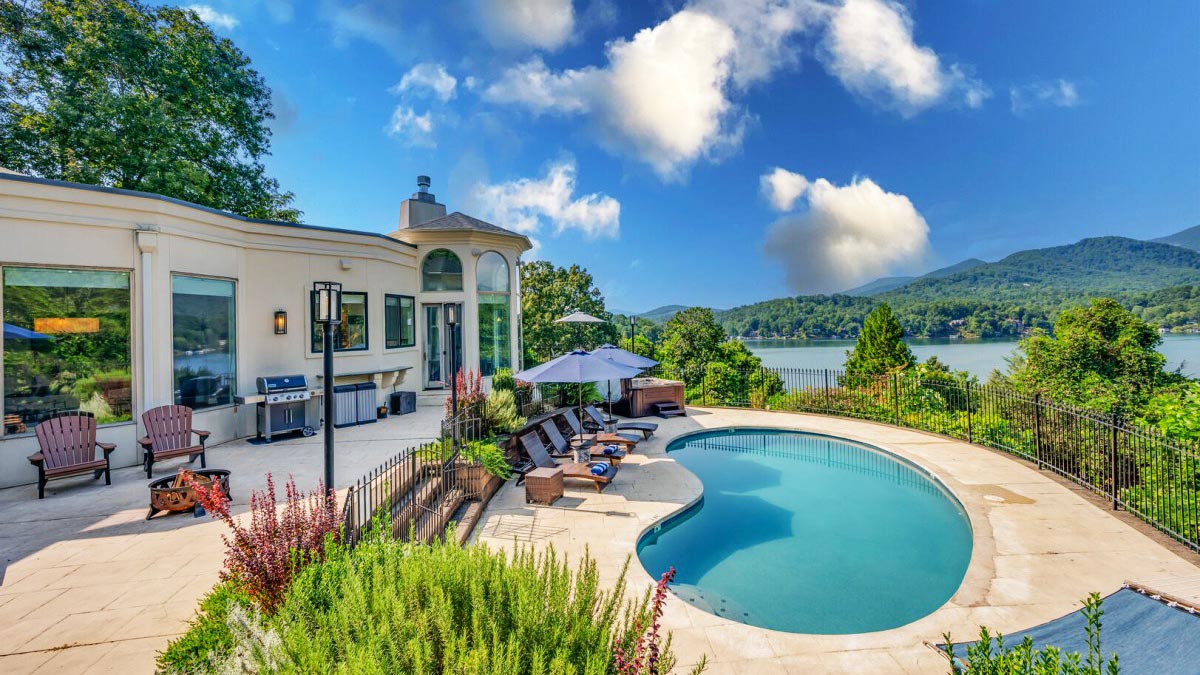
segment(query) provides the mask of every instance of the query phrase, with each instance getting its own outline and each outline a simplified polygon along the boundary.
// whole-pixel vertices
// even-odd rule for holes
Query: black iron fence
[[[683,381],[688,404],[816,413],[865,419],[933,432],[1011,453],[1076,483],[1109,501],[1113,509],[1124,509],[1192,549],[1200,552],[1200,444],[1188,443],[1115,416],[1105,416],[1020,393],[1005,387],[980,385],[950,377],[921,377],[915,374],[868,376],[833,370],[753,368],[737,370],[721,364],[685,371],[658,367],[651,375]]]

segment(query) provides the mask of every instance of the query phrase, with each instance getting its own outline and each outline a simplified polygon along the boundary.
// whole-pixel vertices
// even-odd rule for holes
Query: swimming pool
[[[702,479],[704,499],[645,533],[638,544],[638,555],[646,570],[656,578],[672,564],[677,571],[674,593],[692,605],[731,620],[777,630],[802,633],[843,634],[883,630],[907,624],[934,611],[954,594],[965,575],[973,545],[969,520],[959,501],[926,471],[894,455],[860,443],[822,435],[772,429],[723,429],[682,437],[668,445],[668,454]]]

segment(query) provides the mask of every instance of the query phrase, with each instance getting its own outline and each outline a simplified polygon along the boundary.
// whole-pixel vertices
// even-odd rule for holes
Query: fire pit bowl
[[[183,484],[178,473],[149,482],[150,498],[149,512],[145,519],[150,519],[161,511],[172,512],[193,511],[198,503],[193,485]],[[227,499],[231,496],[229,484],[230,471],[222,469],[199,469],[194,471],[189,471],[200,484],[216,481]]]

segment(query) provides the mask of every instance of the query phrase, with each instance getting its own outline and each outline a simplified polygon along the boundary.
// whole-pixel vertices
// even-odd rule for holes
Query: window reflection
[[[173,341],[174,363],[174,399],[176,404],[199,408],[231,404],[236,384],[236,344],[235,285],[232,281],[176,275],[173,279]]]

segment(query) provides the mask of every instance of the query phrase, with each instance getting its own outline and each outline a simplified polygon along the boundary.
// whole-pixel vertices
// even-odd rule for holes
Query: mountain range
[[[1085,239],[1073,244],[1017,252],[993,263],[971,259],[916,277],[884,277],[841,294],[779,298],[716,312],[728,332],[735,335],[838,336],[855,335],[867,313],[882,301],[893,305],[910,335],[1017,336],[1034,327],[1048,328],[1058,312],[1097,296],[1115,297],[1146,319],[1167,328],[1200,326],[1200,227],[1195,227],[1152,241],[1110,236]],[[669,305],[638,315],[661,323],[685,306]]]

